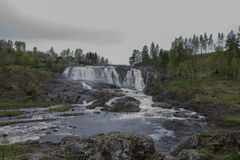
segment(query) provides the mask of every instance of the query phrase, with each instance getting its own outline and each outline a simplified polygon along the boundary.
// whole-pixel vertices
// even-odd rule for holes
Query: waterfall
[[[123,87],[128,88],[135,88],[137,90],[142,91],[145,87],[144,80],[142,76],[141,70],[135,69],[136,68],[131,68],[127,73],[125,78],[124,79],[123,83]]]
[[[66,77],[73,80],[78,81],[78,80],[82,81],[101,82],[109,84],[113,84],[119,87],[129,88],[134,89],[141,91],[145,88],[145,86],[141,71],[137,69],[133,68],[132,68],[126,73],[125,77],[121,83],[119,76],[119,75],[116,70],[116,66],[80,66],[78,67],[70,67],[66,68],[63,74]]]

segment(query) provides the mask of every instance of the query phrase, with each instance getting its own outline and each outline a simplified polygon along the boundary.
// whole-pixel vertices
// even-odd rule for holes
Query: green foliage
[[[178,75],[183,76],[187,79],[189,76],[189,75],[188,71],[189,73],[188,64],[185,60],[185,62],[181,62],[178,67]]]
[[[168,67],[168,72],[170,77],[175,77],[177,69],[178,64],[176,52],[173,48],[172,50],[171,48],[170,53]]]
[[[18,116],[22,114],[22,112],[18,111],[0,111],[0,117],[7,117]]]
[[[240,124],[240,116],[226,116],[222,119],[226,122],[228,122]]]
[[[232,58],[231,65],[232,75],[234,80],[238,80],[240,75],[240,59],[234,58],[233,60]]]
[[[69,110],[71,108],[68,106],[61,106],[63,107],[51,108],[48,110],[51,112],[65,112]]]
[[[129,59],[129,63],[131,66],[140,65],[152,65],[156,67],[160,66],[164,66],[164,67],[168,64],[169,58],[169,56],[168,51],[166,51],[162,49],[160,49],[158,43],[156,46],[152,41],[152,44],[150,46],[150,52],[147,45],[145,45],[141,51],[134,49],[132,55]]]
[[[41,102],[36,102],[29,100],[25,102],[24,101],[22,102],[18,100],[8,100],[6,101],[0,101],[0,108],[1,110],[14,109],[28,108],[39,107],[47,107],[51,105],[62,104],[62,102],[49,101]]]
[[[237,34],[232,31],[227,35],[226,40],[223,33],[218,33],[218,38],[216,43],[214,43],[213,36],[211,33],[209,37],[206,33],[199,36],[193,35],[193,37],[188,39],[181,37],[175,38],[169,51],[159,50],[159,46],[154,43],[150,44],[150,52],[145,44],[142,51],[134,50],[129,62],[131,66],[138,65],[150,65],[158,67],[160,66],[166,68],[168,74],[170,78],[183,77],[187,79],[199,78],[206,77],[217,76],[221,76],[231,80],[240,80],[240,48],[239,50],[240,33]]]
[[[238,153],[234,153],[236,154],[231,154],[230,157],[226,158],[229,160],[240,160],[240,154]]]

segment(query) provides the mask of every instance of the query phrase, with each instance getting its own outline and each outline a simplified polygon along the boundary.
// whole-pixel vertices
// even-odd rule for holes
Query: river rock
[[[171,156],[169,155],[164,158],[164,160],[207,160],[207,157],[199,152],[200,151],[193,149],[189,149],[191,150],[183,150],[176,156]]]
[[[89,138],[69,137],[64,138],[61,143],[61,149],[60,154],[63,154],[69,158],[67,159],[78,160],[147,160],[145,159],[158,160],[157,155],[154,148],[154,144],[152,140],[129,133],[125,133],[113,132],[113,133],[97,135]]]
[[[153,107],[158,107],[167,109],[171,109],[172,107],[172,105],[168,103],[164,102],[156,102],[151,105]]]
[[[140,101],[135,99],[136,98],[125,96],[127,97],[120,98],[113,102],[112,102],[110,106],[108,106],[106,105],[102,110],[102,111],[117,112],[138,112],[140,111],[140,107],[139,107],[141,102]]]

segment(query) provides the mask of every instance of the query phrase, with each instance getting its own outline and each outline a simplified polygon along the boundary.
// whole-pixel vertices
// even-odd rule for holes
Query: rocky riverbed
[[[206,159],[210,157],[202,152],[202,147],[207,147],[215,144],[207,144],[204,146],[205,141],[215,138],[216,144],[219,139],[226,139],[234,146],[234,154],[237,150],[239,136],[235,140],[231,134],[231,140],[227,139],[228,133],[224,133],[213,137],[205,133],[212,130],[207,124],[209,117],[205,112],[198,112],[193,105],[186,103],[180,103],[175,94],[155,94],[153,97],[145,94],[142,90],[147,80],[143,78],[138,70],[129,69],[125,67],[121,70],[121,74],[117,75],[113,68],[103,69],[98,69],[94,68],[88,68],[87,74],[81,67],[75,70],[67,69],[65,76],[59,76],[51,82],[45,91],[45,96],[39,97],[38,101],[62,101],[62,104],[42,108],[40,107],[21,109],[22,115],[13,117],[6,117],[0,118],[0,132],[2,132],[8,143],[21,143],[28,146],[29,141],[34,141],[34,145],[40,148],[46,145],[51,149],[51,153],[40,153],[27,155],[34,159],[38,159],[45,156],[65,159],[66,154],[72,159],[168,159]],[[195,135],[197,133],[193,143],[191,137],[186,141],[180,143],[182,147],[170,150],[171,148],[179,143],[183,137]],[[103,77],[97,78],[100,81],[94,81],[95,76],[95,71]],[[81,81],[77,75],[79,71],[81,75],[85,75],[85,79]],[[214,149],[208,153],[216,153]],[[210,139],[204,138],[205,134]],[[142,76],[147,78],[146,73]],[[225,146],[222,142],[220,145]]]
[[[76,135],[86,137],[114,131],[127,132],[132,132],[137,134],[146,136],[154,140],[156,149],[166,152],[183,137],[207,129],[207,127],[202,116],[197,114],[197,113],[184,110],[165,109],[160,107],[150,107],[153,102],[151,96],[147,96],[143,92],[129,89],[125,89],[114,86],[113,85],[96,83],[85,81],[74,81],[60,77],[51,84],[46,91],[47,95],[46,97],[52,100],[64,100],[64,104],[56,105],[43,108],[39,107],[32,109],[20,109],[24,113],[20,116],[16,117],[9,117],[1,118],[1,124],[0,131],[8,135],[8,141],[12,143],[19,142],[23,142],[29,140],[38,140],[41,142],[45,142],[49,141],[54,142],[59,142],[63,137]],[[70,108],[66,111],[62,112],[53,112],[52,109],[62,107],[67,105]],[[177,116],[180,112],[182,116]]]

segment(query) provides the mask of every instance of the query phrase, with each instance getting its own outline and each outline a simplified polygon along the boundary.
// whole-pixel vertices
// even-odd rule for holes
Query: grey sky
[[[47,51],[52,45],[58,53],[63,49],[68,48],[72,49],[81,48],[87,51],[95,51],[104,56],[109,58],[113,63],[120,64],[128,64],[128,58],[134,48],[141,49],[144,44],[149,44],[153,41],[159,44],[161,48],[169,49],[172,40],[176,37],[181,35],[186,37],[206,32],[215,34],[219,32],[227,33],[232,29],[237,29],[240,24],[240,12],[239,8],[240,4],[240,0],[0,0],[0,38],[15,39],[23,40],[27,42],[27,48],[31,49],[36,45],[40,50]]]

